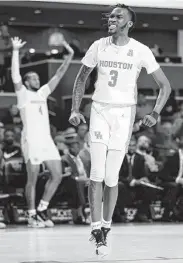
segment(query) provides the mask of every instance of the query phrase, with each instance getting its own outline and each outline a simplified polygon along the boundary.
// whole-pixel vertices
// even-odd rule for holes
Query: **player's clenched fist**
[[[155,125],[156,125],[157,121],[159,117],[159,114],[156,112],[154,111],[150,114],[145,116],[142,121],[142,123],[141,121],[142,125],[149,127],[151,127]]]
[[[86,122],[84,117],[81,113],[74,111],[71,113],[70,119],[69,117],[69,121],[72,125],[77,126],[79,125],[82,120],[85,124]]]
[[[12,44],[14,50],[18,50],[23,47],[26,43],[24,40],[24,42],[18,37],[13,37],[15,38],[11,38]]]

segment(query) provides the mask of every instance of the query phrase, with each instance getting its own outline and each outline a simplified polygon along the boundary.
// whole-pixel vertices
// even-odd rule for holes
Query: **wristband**
[[[156,122],[158,120],[159,116],[159,115],[156,111],[152,111],[151,115],[155,120],[156,118]]]

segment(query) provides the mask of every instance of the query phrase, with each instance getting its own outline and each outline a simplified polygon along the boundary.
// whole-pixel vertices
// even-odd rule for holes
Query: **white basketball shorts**
[[[51,136],[43,137],[42,138],[38,137],[34,140],[26,138],[25,139],[22,135],[21,141],[21,145],[24,158],[26,164],[30,159],[31,164],[36,165],[43,163],[44,161],[57,160],[61,160],[61,158],[57,148],[52,139]]]
[[[124,150],[127,152],[132,133],[134,121],[135,121],[136,105],[128,106],[120,106],[103,103],[93,102],[91,107],[90,128],[90,139],[91,143],[94,142],[99,142],[105,144],[109,150]]]

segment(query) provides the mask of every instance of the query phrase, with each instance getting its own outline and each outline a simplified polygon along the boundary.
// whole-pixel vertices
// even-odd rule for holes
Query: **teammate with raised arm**
[[[28,226],[33,227],[51,227],[55,224],[48,218],[47,209],[50,201],[62,179],[61,159],[58,151],[52,139],[50,132],[50,128],[47,101],[48,96],[53,92],[68,68],[72,59],[74,53],[71,47],[64,41],[63,43],[69,54],[61,66],[57,69],[56,74],[52,77],[48,83],[40,87],[40,80],[38,74],[34,72],[30,72],[26,73],[22,80],[19,67],[19,49],[23,47],[26,43],[17,37],[12,39],[13,52],[12,55],[12,62],[11,73],[18,102],[18,106],[23,124],[23,128],[21,142],[22,150],[26,164],[27,170],[27,182],[25,192],[28,208]],[[44,162],[51,174],[49,179],[46,184],[44,193],[36,212],[35,203],[35,194],[37,178],[40,170],[40,164]]]
[[[83,115],[80,114],[79,109],[85,90],[85,84],[87,79],[93,68],[97,67],[98,75],[92,100],[93,100],[90,119],[90,136],[91,144],[90,148],[91,156],[91,169],[89,191],[89,197],[92,223],[91,240],[95,240],[96,254],[104,256],[109,253],[109,248],[107,238],[111,228],[111,221],[118,194],[118,176],[121,165],[129,144],[135,117],[137,98],[137,80],[142,67],[146,68],[148,74],[151,74],[159,86],[160,91],[153,111],[144,117],[142,121],[144,125],[150,127],[156,124],[160,113],[166,102],[170,94],[171,90],[170,84],[149,48],[145,45],[137,41],[129,36],[129,30],[132,30],[135,24],[135,13],[129,6],[117,4],[113,9],[108,20],[108,27],[109,37],[102,38],[96,41],[92,44],[82,60],[82,66],[76,78],[73,91],[72,109],[70,119],[70,123],[77,126],[81,120],[85,121]],[[103,217],[101,220],[102,204],[103,199]],[[103,192],[102,183],[105,180],[105,186]]]

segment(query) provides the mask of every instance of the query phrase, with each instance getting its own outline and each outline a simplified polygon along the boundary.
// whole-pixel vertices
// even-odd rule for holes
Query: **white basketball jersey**
[[[21,89],[18,91],[16,91],[18,103],[18,107],[20,111],[21,118],[23,123],[23,130],[22,135],[26,138],[32,141],[39,140],[46,137],[50,135],[50,130],[49,117],[47,103],[47,99],[51,91],[50,90],[49,86],[47,84],[43,86],[36,92],[34,92],[29,90],[23,85]]]
[[[97,80],[95,84],[95,91],[92,98],[94,101],[122,105],[133,105],[137,103],[137,80],[140,73],[142,67],[146,68],[148,74],[151,74],[159,68],[159,65],[150,49],[148,47],[132,38],[131,37],[129,43],[123,46],[118,46],[112,43],[112,37],[105,37],[107,38],[102,38],[94,42],[86,53],[84,58],[82,59],[82,63],[88,67],[97,67],[98,75]]]

